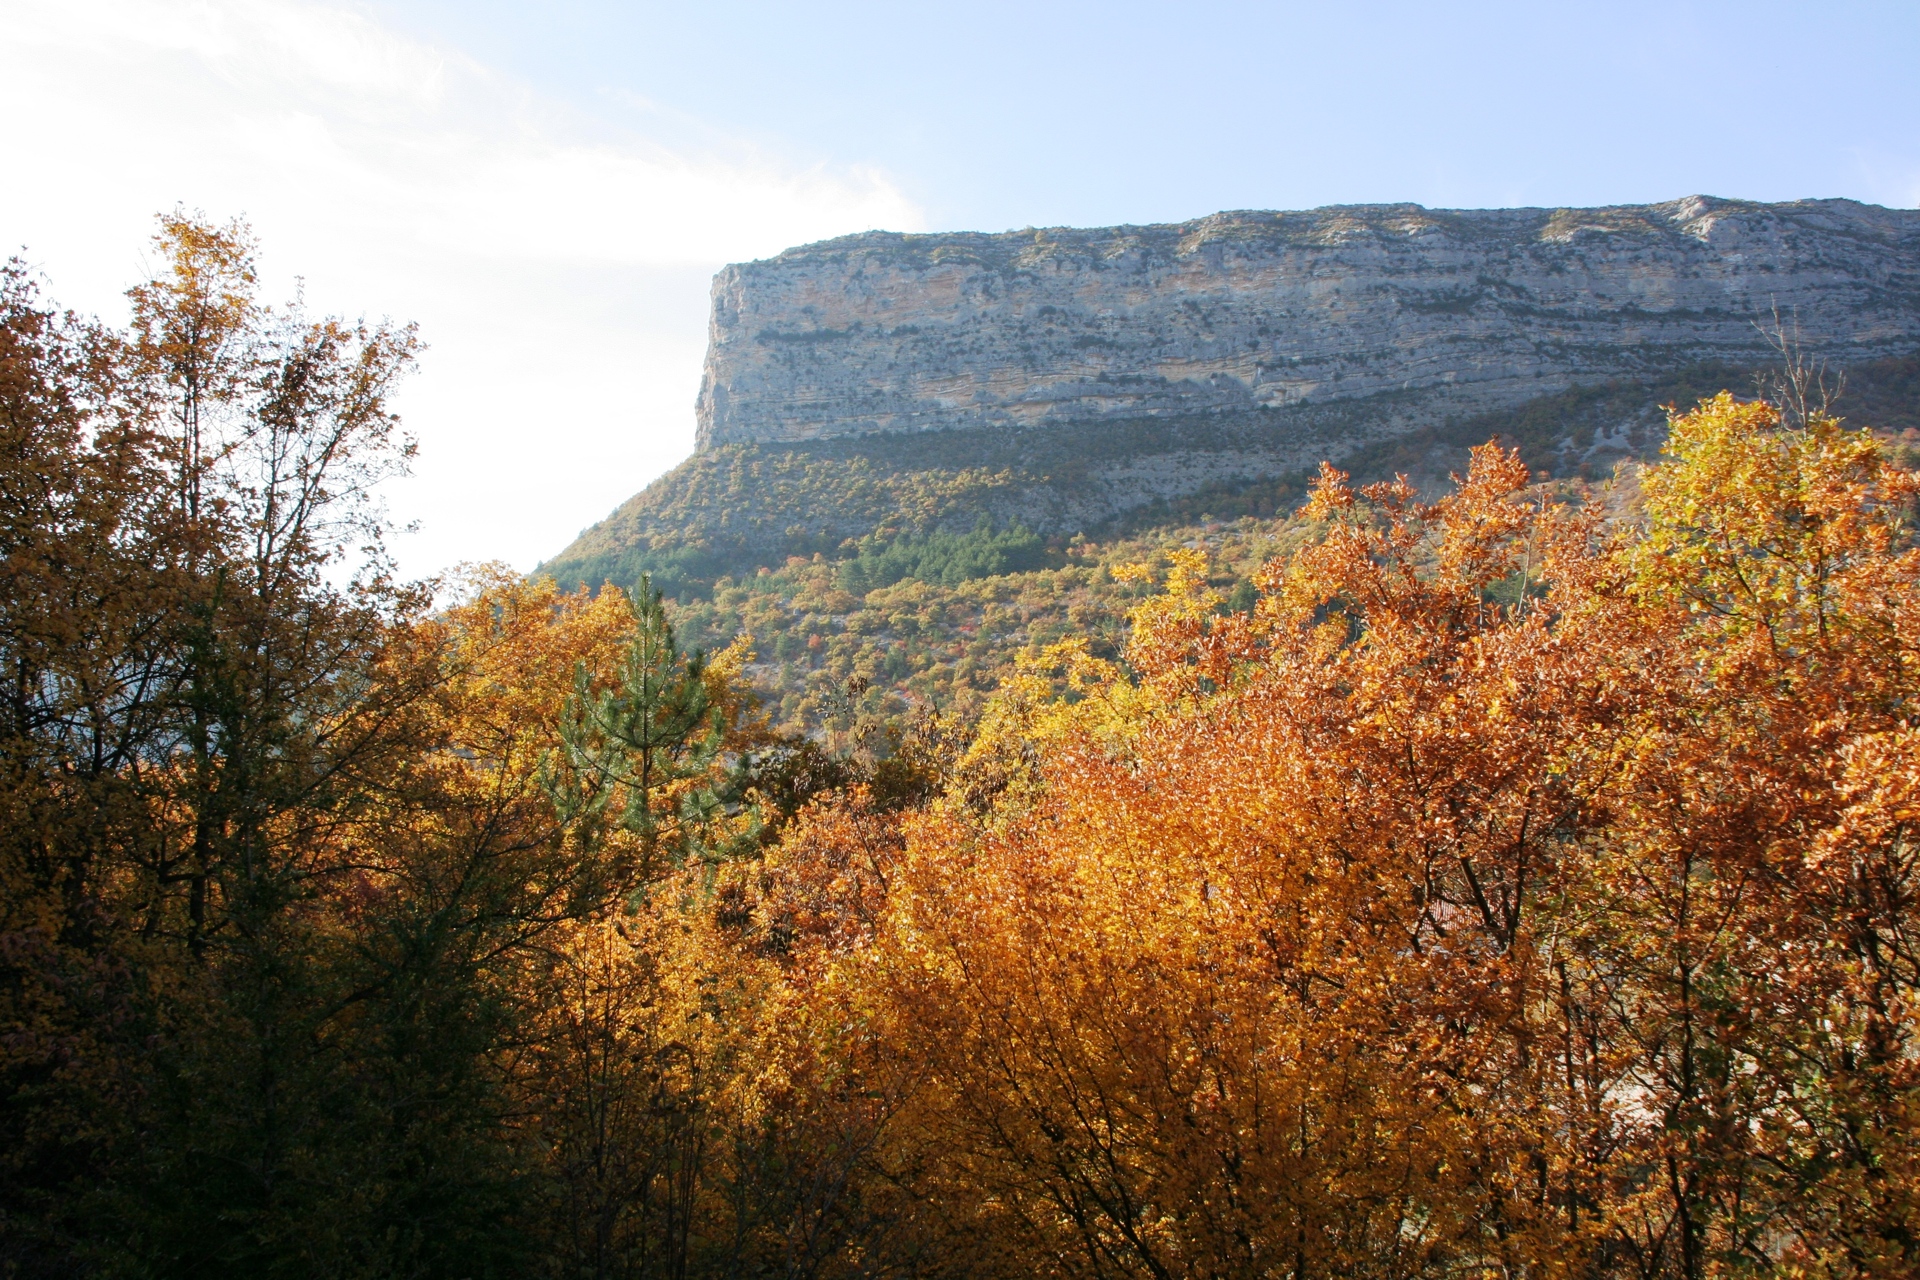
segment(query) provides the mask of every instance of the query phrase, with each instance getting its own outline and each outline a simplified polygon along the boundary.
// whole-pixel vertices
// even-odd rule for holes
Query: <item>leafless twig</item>
[[[1772,326],[1756,321],[1755,327],[1779,357],[1779,363],[1772,371],[1756,374],[1756,393],[1779,409],[1787,426],[1797,429],[1804,428],[1810,419],[1836,417],[1832,410],[1845,391],[1845,371],[1830,371],[1826,360],[1807,353],[1796,316],[1784,322],[1776,303],[1771,310]]]

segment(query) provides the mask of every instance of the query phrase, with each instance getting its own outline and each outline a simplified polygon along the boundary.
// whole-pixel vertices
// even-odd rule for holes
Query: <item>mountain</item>
[[[1368,452],[1443,477],[1467,437],[1530,436],[1542,466],[1591,471],[1658,438],[1660,399],[1695,386],[1742,384],[1772,356],[1762,329],[1778,315],[1813,353],[1853,367],[1920,351],[1920,213],[1835,200],[1764,204],[1695,197],[1663,204],[1575,210],[1430,211],[1413,205],[1342,207],[1298,213],[1230,213],[1164,226],[978,234],[848,236],[723,269],[716,278],[695,455],[582,536],[544,568],[562,579],[625,581],[648,569],[680,589],[814,553],[842,555],[849,540],[990,524],[1061,537],[1186,515],[1269,509],[1291,497],[1303,468]]]
[[[927,646],[946,689],[985,634],[1024,645],[1026,630],[994,629],[960,583],[1090,565],[1114,539],[1196,541],[1207,528],[1284,516],[1323,457],[1366,478],[1404,472],[1431,489],[1464,464],[1467,447],[1498,436],[1553,476],[1588,479],[1659,446],[1666,403],[1687,403],[1725,387],[1750,390],[1781,329],[1851,380],[1842,410],[1887,429],[1919,426],[1920,213],[1835,200],[1766,204],[1696,197],[1662,204],[1593,209],[1441,211],[1406,205],[1227,213],[1167,226],[844,237],[724,269],[716,277],[694,455],[583,534],[540,570],[565,583],[630,585],[644,573],[685,607],[697,637],[714,643],[742,629],[785,656],[769,684],[788,704],[824,671],[908,687],[886,664]],[[913,608],[970,622],[912,621],[914,640],[862,616],[871,593],[933,592]],[[1278,535],[1235,524],[1243,543]]]
[[[1509,408],[1551,391],[1705,362],[1744,361],[1764,352],[1753,323],[1776,309],[1796,317],[1811,340],[1863,358],[1909,352],[1920,340],[1920,213],[1832,200],[1769,205],[1695,197],[1659,205],[1569,210],[1430,211],[1414,205],[1331,208],[1298,213],[1230,212],[1176,225],[964,235],[858,234],[724,269],[715,279],[708,358],[697,410],[699,447],[809,440],[866,433],[1209,417],[1270,435],[1272,452],[1297,457],[1290,440],[1325,417],[1287,412],[1332,404],[1373,406],[1357,418],[1370,434],[1391,433],[1415,422]]]

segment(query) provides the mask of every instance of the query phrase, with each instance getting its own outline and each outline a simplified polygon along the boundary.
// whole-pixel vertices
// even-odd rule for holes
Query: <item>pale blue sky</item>
[[[559,0],[0,0],[0,99],[16,181],[0,185],[0,252],[21,245],[64,302],[114,317],[139,273],[153,213],[180,203],[218,218],[247,216],[263,241],[269,289],[290,293],[297,273],[316,307],[418,320],[430,348],[398,405],[422,446],[415,477],[391,488],[393,514],[420,527],[397,543],[405,570],[426,575],[462,559],[532,567],[691,450],[710,277],[723,264],[874,226],[913,231],[1180,220],[1220,210],[1408,200],[1434,206],[1573,205],[1664,200],[1696,193],[1771,199],[1834,195],[1912,207],[1920,198],[1920,4],[1145,4],[621,3]]]
[[[647,130],[711,128],[803,160],[876,166],[889,174],[940,229],[1178,220],[1222,209],[1409,200],[1434,206],[1553,205],[1655,201],[1700,192],[1765,199],[1836,195],[1905,206],[1920,202],[1920,3],[1138,3],[806,4],[463,0],[378,0],[377,8],[406,29],[456,43],[606,120]]]

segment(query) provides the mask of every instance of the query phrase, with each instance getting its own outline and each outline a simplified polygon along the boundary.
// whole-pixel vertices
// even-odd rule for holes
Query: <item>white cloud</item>
[[[395,515],[421,521],[421,534],[400,544],[409,570],[430,573],[457,559],[501,557],[528,568],[690,449],[709,274],[721,264],[868,227],[919,228],[922,214],[881,172],[799,166],[731,142],[701,151],[674,147],[571,112],[467,57],[404,37],[357,11],[291,0],[0,0],[0,107],[10,120],[11,180],[0,194],[0,241],[24,244],[64,302],[117,316],[120,292],[138,276],[153,213],[180,203],[218,217],[245,214],[263,238],[269,279],[285,292],[295,271],[304,276],[313,306],[419,320],[431,348],[400,406],[424,447],[417,476],[394,491]]]

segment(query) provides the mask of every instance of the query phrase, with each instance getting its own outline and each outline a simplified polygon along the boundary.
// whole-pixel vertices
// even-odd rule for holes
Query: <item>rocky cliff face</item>
[[[1809,349],[1846,363],[1920,350],[1920,213],[1835,200],[1768,205],[1697,197],[1665,204],[1578,210],[1431,211],[1414,205],[1341,207],[1296,213],[1233,212],[1175,225],[984,234],[858,234],[724,269],[715,279],[709,350],[698,406],[698,445],[794,442],[863,433],[1172,419],[1256,425],[1263,457],[1239,459],[1259,471],[1295,461],[1281,442],[1338,404],[1376,407],[1341,418],[1356,441],[1521,404],[1575,384],[1639,378],[1697,363],[1753,363],[1766,350],[1754,323],[1777,311],[1797,324]]]

